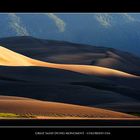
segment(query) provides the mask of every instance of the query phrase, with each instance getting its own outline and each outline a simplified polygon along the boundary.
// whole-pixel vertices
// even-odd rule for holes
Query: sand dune
[[[138,102],[121,102],[117,103],[118,102],[114,103],[111,103],[94,106],[94,107],[101,108],[99,107],[103,108],[116,111],[133,113],[140,113],[140,103]]]
[[[43,61],[48,62],[63,64],[70,64],[91,65],[109,68],[114,69],[125,72],[137,75],[140,75],[140,70],[139,72],[140,66],[140,58],[135,56],[132,54],[119,50],[118,50],[111,48],[98,46],[94,46],[83,44],[78,44],[69,42],[52,40],[44,39],[40,39],[29,36],[20,36],[22,37],[17,37],[1,38],[0,41],[0,45],[5,47],[18,53],[22,54],[31,58]]]
[[[96,108],[80,106],[76,105],[67,104],[52,102],[43,101],[26,98],[18,97],[0,96],[0,113],[12,113],[24,115],[25,114],[29,114],[41,116],[56,117],[54,118],[61,117],[63,118],[68,117],[66,118],[70,117],[70,118],[74,117],[83,118],[137,118],[137,117],[123,113]]]
[[[44,67],[55,68],[60,69],[67,70],[84,74],[92,75],[103,76],[123,77],[134,78],[139,78],[138,76],[124,72],[107,68],[95,66],[80,65],[76,65],[60,64],[50,63],[37,60],[33,59],[30,58],[20,54],[14,52],[10,50],[3,47],[0,47],[0,65],[9,66],[40,66]]]
[[[108,80],[108,78],[105,79],[94,76],[86,75],[74,72],[58,69],[43,67],[9,67],[1,66],[0,69],[0,95],[19,96],[26,97],[43,100],[50,101],[67,103],[81,105],[89,106],[98,104],[102,104],[118,102],[134,102],[139,99],[139,92],[135,90],[137,89],[132,88],[132,81],[130,86],[123,86],[126,88],[122,88],[119,85],[118,81],[114,80]],[[134,85],[136,85],[136,81],[134,82]]]
[[[50,56],[47,57],[48,61],[56,63],[75,64],[80,64],[84,65],[82,64],[88,65],[86,64],[91,64],[93,59],[95,60],[97,59],[106,57],[106,54],[102,53],[97,53],[91,52],[93,53],[87,52],[79,52],[81,53],[67,54],[58,54]]]
[[[133,74],[139,75],[139,71],[140,67],[139,58],[135,58],[133,55],[122,52],[118,52],[117,50],[113,50],[112,52],[110,51],[106,51],[106,57],[101,58],[103,57],[101,57],[90,63],[93,65],[109,68],[118,70],[127,72]]]

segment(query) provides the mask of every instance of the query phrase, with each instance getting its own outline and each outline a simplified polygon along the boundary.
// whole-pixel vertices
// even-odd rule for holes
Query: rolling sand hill
[[[73,64],[90,65],[99,66],[118,70],[123,71],[128,73],[140,75],[140,70],[139,72],[140,66],[140,58],[133,55],[129,53],[110,48],[97,46],[99,47],[93,46],[73,43],[62,41],[47,40],[39,39],[28,36],[24,36],[22,37],[17,37],[1,38],[0,41],[0,45],[5,47],[18,53],[22,54],[31,58],[36,59],[43,61],[56,63],[65,64]]]
[[[37,60],[32,59],[28,57],[22,55],[14,52],[5,48],[1,46],[0,47],[0,65],[9,66],[40,66],[44,67],[55,68],[60,69],[67,70],[75,72],[79,72],[79,73],[92,75],[103,76],[121,77],[139,78],[139,76],[138,76],[124,72],[107,68],[100,67],[96,66],[78,65],[59,64],[45,62]]]
[[[0,69],[0,91],[1,95],[20,96],[24,97],[28,97],[37,99],[51,101],[67,103],[85,105],[89,105],[89,106],[97,104],[102,104],[118,102],[129,102],[131,105],[131,102],[138,102],[139,92],[137,92],[133,87],[132,89],[124,86],[123,91],[120,87],[120,91],[117,92],[116,88],[119,88],[119,85],[116,85],[115,82],[93,76],[85,75],[68,71],[43,67],[6,67],[1,66]],[[107,89],[107,85],[113,86]],[[91,83],[92,85],[91,86],[85,85]],[[114,90],[112,89],[114,86]]]
[[[80,106],[68,104],[59,103],[53,102],[41,101],[27,98],[17,97],[4,96],[0,96],[0,112],[5,113],[12,113],[22,115],[28,114],[35,115],[37,119],[42,117],[48,119],[55,118],[55,119],[59,118],[63,119],[67,118],[66,119],[78,118],[81,119],[83,118],[88,119],[88,118],[92,119],[92,118],[96,119],[101,118],[124,118],[133,118],[133,119],[137,118],[137,117],[123,113],[112,111],[96,108]]]

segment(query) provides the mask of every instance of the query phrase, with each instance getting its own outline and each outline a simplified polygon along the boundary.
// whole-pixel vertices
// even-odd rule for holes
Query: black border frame
[[[134,136],[139,136],[140,125],[140,121],[136,120],[123,121],[113,120],[79,120],[0,120],[0,135],[3,136],[13,136],[20,135],[24,137],[25,136],[36,136],[34,132],[41,131],[58,131],[56,132],[65,131],[85,131],[83,132],[92,131],[110,131],[111,135],[109,136],[115,135],[115,137],[119,135],[129,136],[136,137]],[[12,12],[25,13],[32,13],[37,12],[35,13],[49,12],[58,13],[56,12],[63,13],[71,13],[76,12],[80,13],[97,12],[119,13],[124,12],[140,12],[140,2],[137,0],[129,1],[131,0],[68,0],[46,0],[48,1],[42,0],[27,0],[29,1],[23,0],[5,0],[0,2],[0,13],[8,13]],[[106,135],[102,135],[100,136],[104,136]]]
[[[139,12],[140,10],[140,1],[136,0],[27,0],[4,0],[0,2],[0,12]]]

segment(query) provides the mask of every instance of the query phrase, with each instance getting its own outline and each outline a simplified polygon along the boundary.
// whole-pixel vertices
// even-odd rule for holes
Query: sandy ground
[[[13,113],[23,115],[28,114],[33,115],[37,115],[38,117],[36,118],[41,119],[41,118],[44,119],[44,118],[51,119],[57,118],[58,119],[73,119],[77,119],[86,118],[84,119],[90,118],[88,119],[101,118],[137,118],[137,117],[123,113],[112,111],[107,110],[98,108],[91,107],[87,107],[75,105],[67,104],[52,102],[42,101],[26,98],[18,97],[0,96],[0,112],[3,113]]]

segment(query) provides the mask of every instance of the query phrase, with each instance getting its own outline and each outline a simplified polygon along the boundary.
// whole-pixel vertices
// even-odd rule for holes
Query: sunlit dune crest
[[[11,113],[23,115],[28,114],[40,116],[45,116],[56,118],[60,118],[60,117],[69,119],[70,118],[137,118],[136,116],[130,115],[123,113],[102,109],[92,107],[88,107],[76,105],[67,104],[54,102],[50,102],[37,100],[33,99],[25,98],[20,97],[0,96],[0,112],[5,113]],[[42,118],[44,117],[40,117]]]
[[[7,66],[38,66],[51,68],[55,68],[60,69],[67,70],[84,74],[92,75],[103,76],[109,76],[122,77],[135,78],[139,78],[138,76],[124,72],[121,71],[108,68],[101,67],[97,66],[81,65],[65,64],[58,64],[45,62],[33,59],[30,58],[23,55],[17,53],[5,48],[0,46],[0,65]]]
[[[0,65],[11,66],[31,66],[31,63],[29,58],[24,56],[25,55],[21,55],[5,48],[0,46]]]

